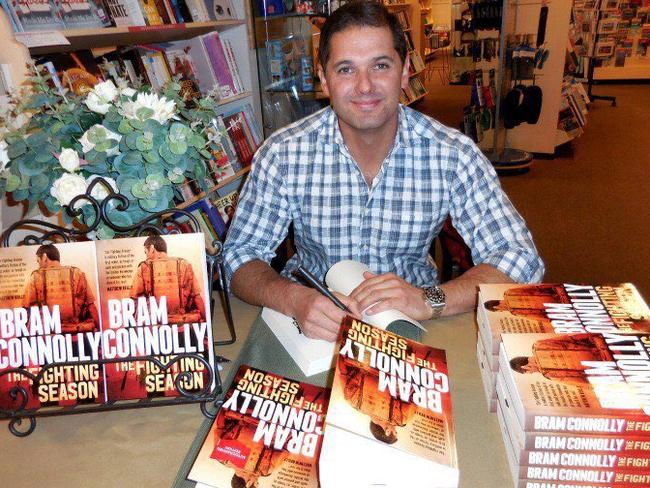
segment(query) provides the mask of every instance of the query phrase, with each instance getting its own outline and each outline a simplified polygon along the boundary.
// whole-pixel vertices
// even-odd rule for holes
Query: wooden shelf
[[[248,173],[250,170],[250,166],[247,166],[233,175],[222,181],[216,185],[208,189],[207,192],[202,192],[196,196],[192,199],[179,204],[176,208],[182,209],[187,207],[200,200],[206,197],[206,195],[215,191],[227,185],[233,181]]]
[[[410,101],[409,101],[407,105],[409,105],[409,106],[422,99],[428,95],[428,92],[425,92],[425,93]]]
[[[253,93],[249,91],[247,91],[234,96],[222,99],[220,99],[217,103],[218,106],[222,106],[251,96],[253,95]]]
[[[154,26],[125,26],[94,29],[73,29],[60,31],[70,41],[70,45],[63,45],[41,46],[30,49],[31,55],[53,52],[60,52],[111,46],[118,46],[167,42],[195,37],[218,29],[242,25],[246,24],[246,20],[227,20],[225,21],[197,22],[178,24],[169,24]]]

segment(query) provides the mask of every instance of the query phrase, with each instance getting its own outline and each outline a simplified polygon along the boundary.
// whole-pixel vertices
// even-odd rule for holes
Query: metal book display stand
[[[8,427],[11,433],[20,437],[28,436],[36,428],[36,417],[41,417],[191,403],[200,403],[200,408],[205,417],[214,418],[219,403],[217,399],[223,392],[221,379],[216,363],[220,358],[215,354],[215,365],[211,363],[198,353],[185,353],[176,355],[164,365],[156,356],[147,356],[74,362],[57,362],[43,365],[37,375],[23,368],[11,369],[0,372],[0,377],[11,374],[23,376],[31,381],[32,386],[28,388],[18,385],[14,386],[8,394],[19,404],[12,410],[0,409],[0,420],[8,420]],[[100,404],[85,404],[61,407],[44,407],[36,410],[26,408],[31,395],[37,391],[45,373],[52,368],[71,366],[98,365],[135,361],[152,363],[163,373],[180,361],[189,359],[201,362],[207,373],[206,385],[200,392],[191,392],[183,387],[184,382],[191,379],[191,372],[182,371],[174,378],[175,386],[180,395],[176,397],[165,397],[107,402]],[[75,209],[77,203],[83,201],[91,205],[94,213],[92,223],[82,229],[64,227],[45,221],[34,219],[20,220],[9,227],[4,234],[2,243],[4,247],[12,245],[35,245],[57,242],[70,242],[86,239],[87,234],[97,229],[100,223],[107,225],[120,237],[134,237],[146,235],[164,235],[181,233],[178,217],[186,218],[194,232],[201,232],[198,222],[194,216],[187,211],[173,208],[158,212],[130,226],[119,226],[110,216],[128,209],[130,202],[126,196],[115,192],[103,178],[96,178],[89,186],[85,193],[74,198],[64,210],[72,219],[82,214],[80,207]],[[213,252],[206,251],[210,298],[215,303],[212,294],[216,272],[224,305],[229,339],[213,342],[213,347],[231,344],[236,341],[236,336],[222,257],[222,244],[216,240]],[[100,202],[90,195],[97,185],[102,185],[109,195]],[[15,237],[16,231],[20,231],[21,237]]]

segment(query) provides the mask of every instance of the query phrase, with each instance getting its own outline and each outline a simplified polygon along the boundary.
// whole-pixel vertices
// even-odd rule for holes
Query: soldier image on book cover
[[[196,354],[211,362],[213,357],[211,323],[208,309],[206,260],[203,235],[198,234],[184,234],[97,241],[98,266],[102,293],[101,312],[105,330],[105,352],[112,358],[141,357],[147,355],[154,355],[165,365],[171,362],[169,369],[162,370],[152,361],[126,361],[107,365],[106,374],[109,400],[179,395],[176,379],[181,371],[190,373],[181,382],[181,387],[188,392],[209,392],[209,371],[199,359],[188,357],[176,358],[180,354]]]
[[[67,406],[83,403],[102,403],[105,398],[103,370],[98,364],[84,365],[74,363],[102,359],[100,319],[97,310],[98,285],[94,242],[50,244],[0,249],[0,373],[22,368],[35,375],[41,373],[42,379],[34,386],[31,379],[15,371],[0,376],[0,407],[5,408],[16,408],[23,400],[21,396],[13,400],[8,392],[15,386],[21,386],[30,392],[26,407],[31,408],[54,405]],[[46,366],[56,362],[73,363],[65,366]]]
[[[583,334],[536,334],[504,335],[502,349],[499,360],[504,377],[512,390],[516,408],[525,429],[530,429],[534,420],[534,430],[545,431],[599,433],[623,433],[634,434],[636,428],[642,429],[635,433],[646,435],[650,424],[650,335],[641,333],[631,334],[606,333],[602,334]],[[596,418],[592,421],[580,422],[566,419],[582,415]]]
[[[330,390],[292,380],[247,366],[242,364],[219,412],[200,450],[188,476],[192,480],[218,488],[247,487],[318,488],[317,467],[323,428]]]

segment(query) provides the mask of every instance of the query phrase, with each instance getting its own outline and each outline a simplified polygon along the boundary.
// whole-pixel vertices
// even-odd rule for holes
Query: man
[[[321,278],[334,263],[347,258],[363,262],[378,274],[366,273],[366,280],[342,301],[356,314],[367,308],[370,314],[394,308],[419,321],[473,309],[478,283],[540,280],[544,269],[525,224],[502,191],[491,165],[469,139],[425,116],[399,104],[400,90],[408,84],[407,46],[397,20],[381,5],[373,2],[352,2],[333,12],[322,28],[319,49],[319,74],[324,92],[330,97],[331,106],[289,126],[271,136],[258,151],[225,245],[224,257],[233,292],[249,303],[270,307],[295,318],[306,336],[334,341],[344,313],[316,291],[288,279],[297,264],[294,256],[279,277],[267,264],[293,222],[296,248],[304,266]],[[436,270],[428,258],[428,248],[448,215],[471,249],[475,266],[462,276],[439,287]]]
[[[91,332],[98,328],[99,320],[94,295],[88,285],[85,273],[75,266],[63,266],[60,261],[60,251],[52,244],[40,245],[36,252],[37,261],[39,268],[31,273],[25,292],[24,306],[28,309],[32,306],[48,306],[59,305],[62,333]]]
[[[147,238],[144,242],[146,260],[139,264],[132,283],[130,297],[135,298],[145,296],[167,297],[168,323],[182,325],[188,323],[205,321],[205,306],[200,287],[191,264],[183,258],[171,257],[167,256],[167,244],[161,236],[155,235]]]
[[[568,304],[572,301],[561,284],[537,284],[539,285],[515,287],[506,290],[502,300],[489,300],[484,302],[485,309],[492,312],[506,311],[514,315],[537,320],[550,321],[546,313],[546,308],[545,304],[554,303],[561,303]]]

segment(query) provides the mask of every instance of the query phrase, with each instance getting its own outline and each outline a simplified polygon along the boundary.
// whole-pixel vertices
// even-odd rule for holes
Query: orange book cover
[[[32,409],[48,406],[69,406],[84,403],[103,403],[105,398],[103,370],[100,365],[83,365],[75,363],[102,359],[102,327],[97,309],[98,295],[98,283],[94,242],[89,242],[69,243],[0,248],[0,408],[12,410],[22,407]],[[72,363],[66,366],[46,367],[55,362]],[[22,367],[28,374],[18,372]]]
[[[396,449],[426,463],[427,468],[440,475],[440,486],[458,486],[458,469],[448,372],[445,352],[377,328],[348,316],[342,324],[339,335],[336,365],[326,427],[324,447],[336,457],[341,431],[370,440],[369,449],[377,449],[386,460],[397,457]],[[331,465],[326,470],[322,464],[321,482],[332,479]],[[337,441],[333,443],[329,440],[330,432]],[[322,486],[335,486],[329,482]],[[386,446],[380,451],[377,445]]]
[[[210,375],[205,361],[213,363],[213,349],[204,240],[202,234],[193,233],[96,241],[101,295],[101,315],[105,330],[104,349],[106,358],[118,360],[153,355],[162,363],[163,368],[151,361],[120,361],[106,365],[107,394],[109,401],[179,395],[179,387],[191,393],[206,393],[211,390]],[[188,354],[198,354],[204,360],[183,356]]]
[[[477,311],[477,322],[488,352],[497,355],[501,334],[544,333],[568,334],[586,332],[594,333],[611,332],[650,332],[650,309],[634,285],[630,283],[606,285],[543,283],[530,285],[514,284],[483,284],[479,286],[479,305]]]
[[[527,432],[559,432],[581,434],[650,436],[650,333],[623,334],[606,332],[602,334],[504,334],[499,357],[499,364],[519,425]]]
[[[219,488],[229,488],[233,486],[268,488],[318,488],[317,465],[329,395],[329,389],[295,381],[242,364],[235,377],[231,387],[225,395],[225,400],[200,450],[188,475],[189,480]]]

